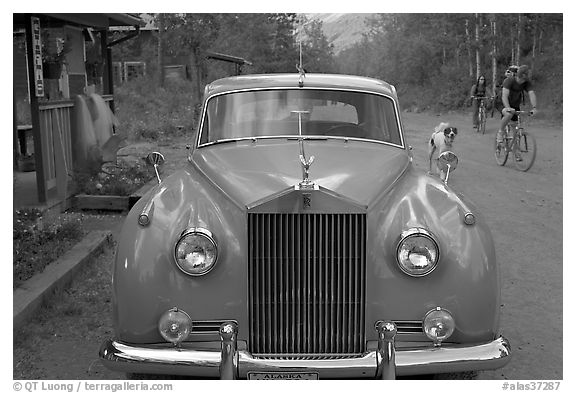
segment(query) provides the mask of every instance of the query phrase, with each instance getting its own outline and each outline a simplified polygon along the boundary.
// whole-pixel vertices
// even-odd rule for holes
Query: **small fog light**
[[[158,328],[160,333],[165,340],[172,343],[176,346],[186,339],[192,330],[192,322],[190,316],[185,312],[176,308],[172,308],[162,315],[158,324]]]
[[[150,222],[149,216],[146,214],[141,214],[138,218],[138,223],[142,226],[147,226]]]
[[[423,326],[426,336],[432,340],[435,346],[439,346],[441,342],[449,338],[453,334],[455,327],[455,322],[451,314],[446,310],[438,307],[427,313],[424,319]]]
[[[474,214],[470,212],[469,212],[465,214],[464,219],[464,223],[467,225],[474,225],[476,220]]]

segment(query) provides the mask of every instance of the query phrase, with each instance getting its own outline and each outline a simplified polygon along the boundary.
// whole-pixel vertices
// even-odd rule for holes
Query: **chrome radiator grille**
[[[364,352],[365,260],[365,240],[366,226],[364,214],[282,214],[254,213],[249,215],[249,273],[250,351],[257,356],[284,354],[298,356],[360,354]]]

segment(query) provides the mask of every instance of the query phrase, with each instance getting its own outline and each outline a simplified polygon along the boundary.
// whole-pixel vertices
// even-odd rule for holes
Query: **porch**
[[[34,133],[32,126],[18,127],[17,147],[22,156],[27,154],[35,158],[23,166],[15,162],[13,174],[14,186],[13,192],[14,202],[14,208],[34,207],[44,209],[53,209],[64,210],[71,206],[69,199],[75,192],[73,177],[74,172],[73,141],[74,124],[76,123],[74,101],[70,100],[47,102],[39,105],[40,133]],[[113,106],[113,96],[103,96],[104,101]],[[38,190],[43,188],[45,199],[41,200]],[[34,139],[35,135],[40,135],[42,139],[38,142]],[[41,149],[39,154],[34,154],[37,148]]]
[[[81,135],[77,110],[75,106],[76,97],[88,95],[95,79],[89,76],[89,64],[86,60],[86,42],[97,43],[94,47],[98,49],[102,73],[98,80],[99,94],[110,108],[114,111],[111,47],[121,42],[138,35],[139,27],[144,24],[139,17],[129,14],[13,14],[15,36],[24,37],[19,46],[14,45],[14,80],[13,103],[14,111],[13,134],[13,208],[36,207],[43,210],[56,208],[61,211],[69,207],[71,197],[74,193],[73,175],[78,163],[74,153],[74,139]],[[64,69],[55,75],[48,75],[43,69],[46,65],[45,52],[50,48],[66,59]],[[132,26],[134,31],[115,41],[108,40],[110,26]],[[24,123],[16,121],[16,102],[29,102],[30,118]],[[23,167],[19,161],[24,156],[29,160]],[[65,32],[64,38],[56,36]],[[50,31],[50,35],[44,34],[44,30]]]

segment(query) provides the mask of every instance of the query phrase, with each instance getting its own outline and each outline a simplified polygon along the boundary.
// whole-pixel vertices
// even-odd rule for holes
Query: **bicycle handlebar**
[[[530,112],[532,111],[515,110],[512,108],[513,109],[513,113],[517,115],[527,115],[531,116],[534,115]]]

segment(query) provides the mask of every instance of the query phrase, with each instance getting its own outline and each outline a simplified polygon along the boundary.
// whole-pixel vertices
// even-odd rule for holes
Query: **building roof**
[[[98,29],[108,28],[112,26],[144,26],[145,22],[136,14],[118,13],[39,13],[30,15],[40,18],[42,24],[52,27],[56,27],[64,25],[74,25],[84,27],[90,27]],[[14,29],[25,27],[24,26],[26,19],[24,14],[13,14]]]

